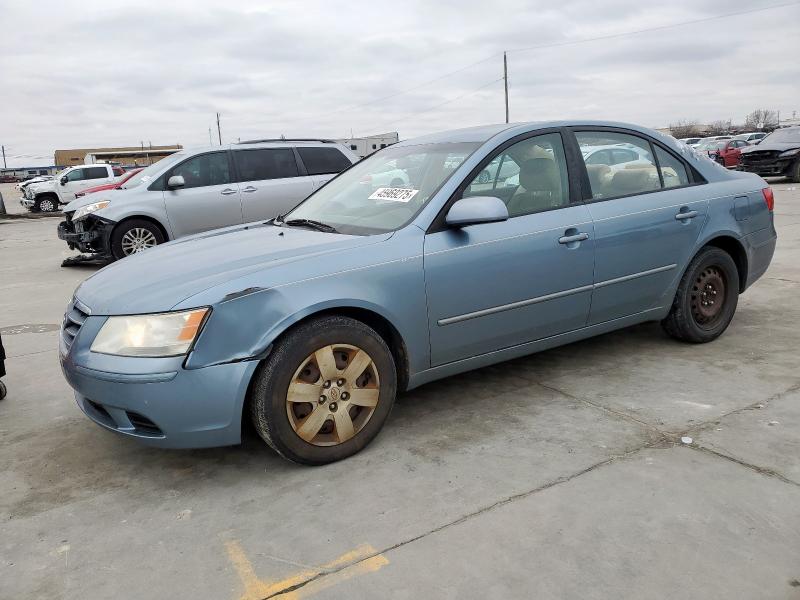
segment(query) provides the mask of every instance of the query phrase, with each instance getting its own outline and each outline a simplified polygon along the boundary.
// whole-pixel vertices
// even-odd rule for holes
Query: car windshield
[[[147,167],[132,177],[120,186],[121,189],[130,189],[136,187],[142,183],[149,183],[158,174],[171,165],[185,157],[185,153],[179,152],[170,155]]]
[[[764,138],[764,141],[769,140],[769,142],[791,143],[800,142],[800,127],[794,127],[790,128],[777,130]]]
[[[389,147],[361,161],[331,181],[282,218],[283,223],[299,218],[315,221],[334,227],[340,233],[363,235],[393,231],[407,224],[427,203],[441,186],[471,153],[479,147],[480,143],[439,143]]]

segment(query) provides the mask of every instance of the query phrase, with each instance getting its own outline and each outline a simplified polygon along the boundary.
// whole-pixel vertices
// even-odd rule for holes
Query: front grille
[[[778,157],[779,153],[778,151],[766,151],[754,152],[756,151],[747,153],[741,155],[741,161],[747,163],[754,163],[772,162]]]
[[[61,335],[68,351],[81,327],[90,313],[90,310],[74,297],[66,312],[62,326]]]

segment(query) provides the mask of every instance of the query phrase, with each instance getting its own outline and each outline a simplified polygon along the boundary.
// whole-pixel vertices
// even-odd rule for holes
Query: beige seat
[[[519,175],[520,185],[508,203],[509,215],[513,217],[558,207],[566,204],[559,171],[552,158],[534,158],[526,160],[522,163]]]
[[[626,168],[616,172],[607,187],[605,196],[618,196],[659,189],[660,185],[657,172],[655,167],[645,167],[643,168]]]

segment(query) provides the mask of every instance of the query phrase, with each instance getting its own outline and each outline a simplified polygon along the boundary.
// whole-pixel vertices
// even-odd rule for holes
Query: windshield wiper
[[[282,219],[276,220],[276,224],[291,226],[304,226],[324,232],[331,233],[337,233],[337,229],[328,224],[318,221],[310,219],[293,219],[285,220]]]

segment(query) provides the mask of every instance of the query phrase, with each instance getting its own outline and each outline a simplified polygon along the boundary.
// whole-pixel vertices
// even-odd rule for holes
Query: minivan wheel
[[[689,265],[679,285],[669,314],[661,323],[666,332],[674,338],[693,343],[704,343],[714,340],[724,332],[733,318],[738,301],[739,289],[739,278],[736,264],[728,253],[716,247],[705,247],[695,257]]]
[[[165,238],[159,227],[149,221],[141,219],[133,219],[125,222],[115,228],[111,237],[111,248],[114,258],[118,260],[135,253],[141,252],[164,242]]]
[[[34,205],[34,212],[55,212],[57,209],[57,205],[54,199],[50,197],[46,197],[39,199],[37,199]]]
[[[340,316],[330,316],[315,319],[297,327],[278,343],[255,376],[250,402],[251,418],[258,433],[270,446],[287,459],[304,464],[319,465],[341,460],[361,450],[377,435],[390,413],[396,394],[397,380],[394,359],[384,340],[371,328],[357,320]]]
[[[791,169],[789,179],[796,183],[800,183],[800,158],[794,164]]]

